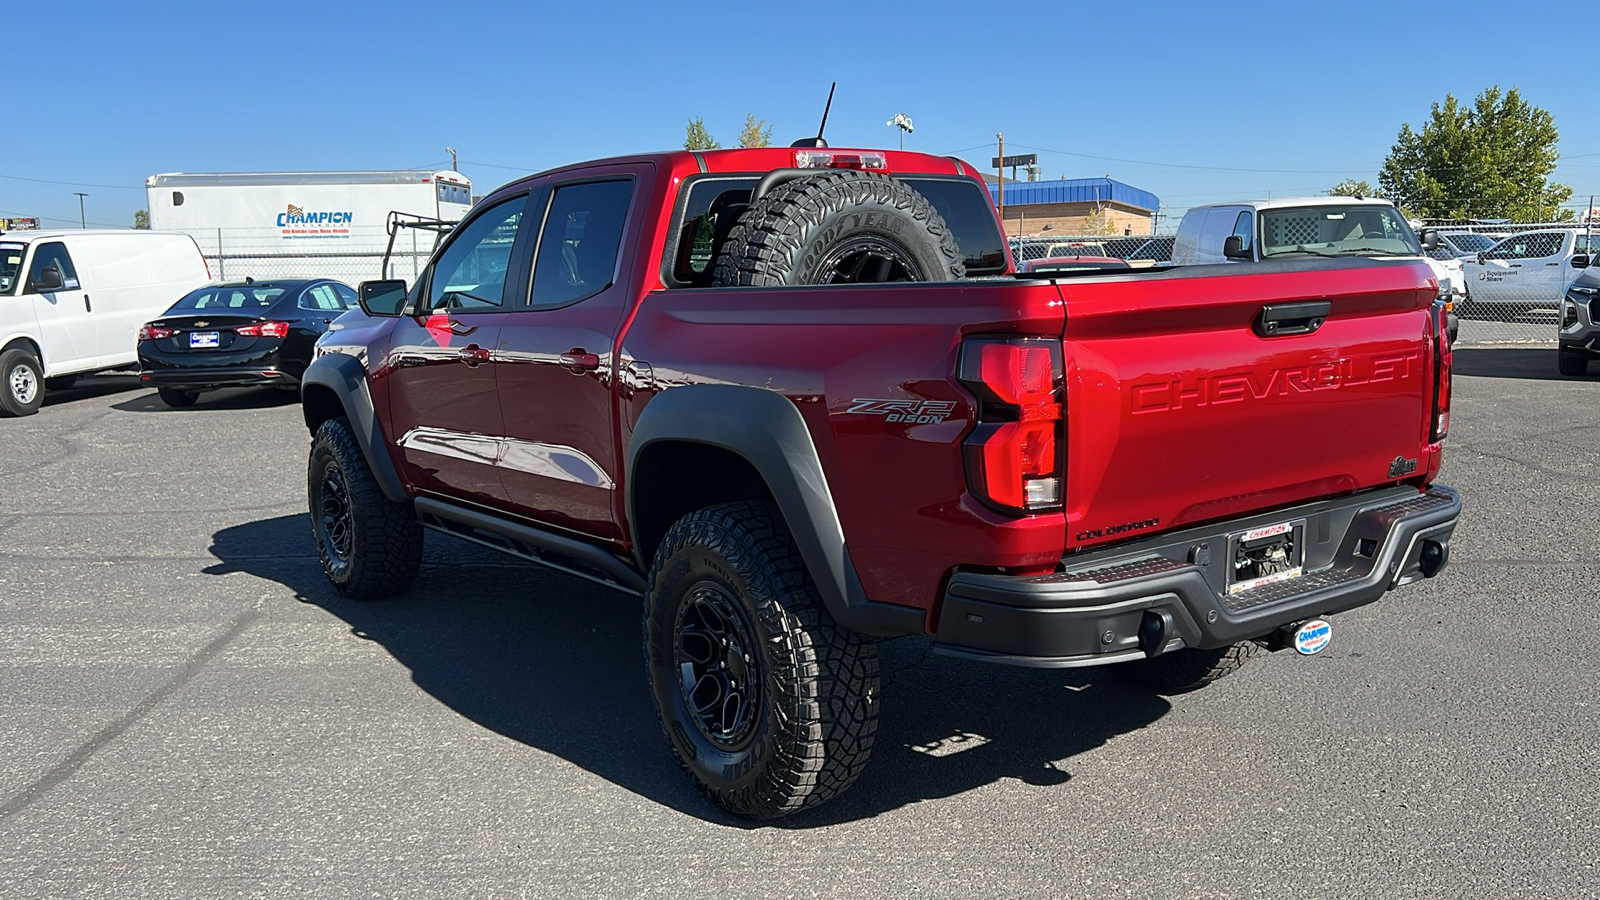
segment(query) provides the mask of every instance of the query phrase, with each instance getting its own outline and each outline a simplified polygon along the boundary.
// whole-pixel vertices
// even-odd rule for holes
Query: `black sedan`
[[[242,282],[207,285],[183,297],[158,319],[142,326],[137,340],[142,384],[157,387],[161,399],[171,407],[188,407],[196,402],[199,392],[224,387],[267,385],[295,390],[311,359],[314,345],[334,319],[358,303],[355,291],[343,283],[327,279],[257,281],[247,278]]]

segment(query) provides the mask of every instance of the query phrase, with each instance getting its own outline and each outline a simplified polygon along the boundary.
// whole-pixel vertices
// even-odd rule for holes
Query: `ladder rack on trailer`
[[[433,244],[429,251],[430,256],[437,248],[439,241],[457,225],[458,221],[444,220],[396,211],[391,211],[388,215],[385,228],[388,235],[388,242],[383,255],[380,273],[380,279],[387,279],[391,276],[389,270],[395,239],[401,229],[411,230],[430,231],[434,233]]]

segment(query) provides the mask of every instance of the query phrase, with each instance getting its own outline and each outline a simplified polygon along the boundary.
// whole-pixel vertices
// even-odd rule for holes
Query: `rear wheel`
[[[1558,371],[1565,376],[1582,376],[1587,374],[1589,361],[1586,353],[1580,350],[1574,351],[1563,347],[1558,350]]]
[[[844,791],[858,778],[869,757],[876,728],[878,665],[876,641],[838,626],[825,609],[779,513],[769,504],[741,502],[717,505],[685,516],[671,527],[654,556],[643,624],[648,674],[657,710],[673,752],[699,789],[720,806],[749,819],[772,819],[820,804]]]
[[[382,492],[345,417],[326,420],[318,429],[312,445],[308,467],[309,505],[314,537],[326,576],[341,593],[356,600],[378,599],[400,593],[410,587],[420,567],[423,543],[422,528],[409,505],[390,501]]]
[[[17,417],[31,415],[37,412],[42,404],[44,384],[43,370],[39,360],[30,350],[19,347],[14,347],[0,354],[0,379],[4,380],[0,387],[0,414]]]
[[[171,408],[185,408],[193,406],[197,401],[200,394],[196,391],[191,391],[164,387],[158,389],[158,394],[163,402]]]
[[[1203,687],[1241,668],[1257,649],[1255,642],[1246,641],[1219,648],[1205,649],[1187,648],[1166,653],[1152,658],[1122,664],[1112,667],[1115,673],[1126,680],[1147,687],[1164,694],[1182,693]]]

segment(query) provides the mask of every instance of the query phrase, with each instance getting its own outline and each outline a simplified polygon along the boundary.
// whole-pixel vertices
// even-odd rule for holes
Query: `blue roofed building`
[[[1145,235],[1153,233],[1154,215],[1159,208],[1159,200],[1154,194],[1107,177],[1036,181],[1005,181],[1004,220],[1007,235],[1082,235],[1086,234]],[[993,199],[998,202],[1001,185],[990,182],[988,186]]]

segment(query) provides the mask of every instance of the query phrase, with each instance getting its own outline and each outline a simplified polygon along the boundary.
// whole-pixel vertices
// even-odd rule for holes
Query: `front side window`
[[[331,284],[319,284],[305,291],[301,296],[299,303],[300,308],[306,309],[328,311],[342,311],[347,308]]]
[[[1422,256],[1421,247],[1409,225],[1393,206],[1374,204],[1350,204],[1266,209],[1260,211],[1260,258],[1291,258],[1297,256],[1352,256],[1375,255]]]
[[[29,270],[29,283],[37,281],[45,268],[55,268],[59,273],[62,284],[61,290],[77,290],[80,285],[69,253],[63,243],[53,242],[36,246],[32,263]]]
[[[1507,238],[1491,249],[1482,253],[1484,260],[1510,260],[1546,257],[1558,253],[1563,242],[1563,235],[1555,232],[1535,232]]]
[[[426,308],[434,310],[447,309],[464,311],[498,309],[504,306],[505,285],[514,239],[526,205],[526,194],[495,205],[453,233],[451,242],[433,266]]]
[[[529,305],[535,309],[548,309],[568,305],[598,293],[611,285],[614,278],[623,229],[634,186],[631,179],[566,185],[557,188],[551,201],[538,247]]]
[[[1240,213],[1236,221],[1233,235],[1241,238],[1243,249],[1249,251],[1252,245],[1252,225],[1251,214],[1247,211]]]

